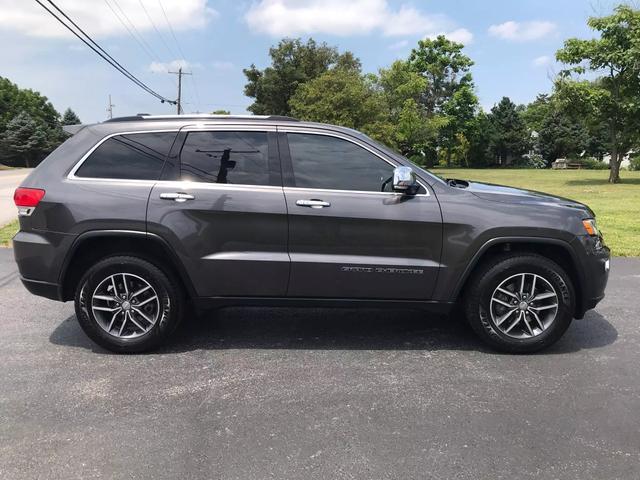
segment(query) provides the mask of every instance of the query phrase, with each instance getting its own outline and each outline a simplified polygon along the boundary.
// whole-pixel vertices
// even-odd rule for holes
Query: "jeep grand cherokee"
[[[146,351],[169,339],[189,306],[208,307],[231,305],[411,306],[444,315],[460,304],[472,329],[494,348],[512,352],[532,352],[556,342],[575,318],[580,318],[603,298],[609,270],[609,252],[598,230],[592,210],[580,203],[540,193],[458,180],[443,180],[355,130],[281,117],[134,116],[83,127],[42,162],[14,193],[19,212],[20,230],[14,238],[15,256],[24,286],[34,294],[61,301],[75,300],[77,319],[88,336],[103,347],[120,352]]]

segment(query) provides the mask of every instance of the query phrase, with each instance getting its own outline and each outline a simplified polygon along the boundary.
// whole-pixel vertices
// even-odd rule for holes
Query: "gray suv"
[[[24,285],[32,293],[60,301],[74,300],[78,321],[88,336],[101,346],[117,352],[137,352],[150,349],[171,337],[183,317],[196,309],[233,305],[406,306],[446,315],[459,304],[473,330],[494,348],[510,352],[532,352],[553,344],[565,332],[573,318],[581,318],[603,298],[609,270],[609,254],[589,208],[577,202],[540,193],[471,182],[439,178],[357,131],[330,125],[302,122],[288,117],[138,116],[83,127],[36,168],[15,192],[21,227],[14,239],[15,256]]]

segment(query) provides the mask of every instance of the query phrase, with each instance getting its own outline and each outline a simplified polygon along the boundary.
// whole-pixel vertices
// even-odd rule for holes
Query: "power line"
[[[58,12],[80,32],[83,36],[78,33],[40,0],[34,0],[59,22],[93,51],[97,54],[113,67],[134,83],[147,92],[157,98],[162,102],[173,104],[177,102],[168,99],[153,90],[136,77],[118,62],[85,32],[64,12],[51,0],[47,0]]]
[[[157,27],[150,15],[142,0],[138,0],[138,1],[150,23],[153,28],[158,35],[161,41],[171,56],[177,57],[177,56],[165,41],[163,36]]]
[[[104,2],[109,8],[113,14],[117,19],[125,28],[129,34],[140,47],[149,58],[153,61],[159,61],[159,58],[151,51],[142,38],[138,38],[127,24],[116,11],[112,5],[107,1],[109,0],[104,0]]]
[[[162,0],[158,0],[158,2],[172,37],[182,58],[182,59],[186,60],[184,53],[178,40],[162,2]],[[195,79],[195,74],[190,77],[193,86],[197,102],[198,110],[202,105],[201,99],[197,85]]]
[[[146,42],[134,24],[120,5],[117,0],[110,0],[115,4],[116,8],[120,11],[122,15],[129,23],[141,41],[148,49],[151,54],[157,61],[161,62],[160,58],[150,44]]]

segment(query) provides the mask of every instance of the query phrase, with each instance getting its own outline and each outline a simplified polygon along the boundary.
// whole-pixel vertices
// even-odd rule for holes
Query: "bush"
[[[580,163],[585,169],[600,170],[605,170],[609,169],[609,165],[592,157],[588,157],[575,160],[571,160],[572,163]]]
[[[630,157],[629,170],[638,171],[640,171],[640,153],[636,153]]]
[[[542,169],[547,167],[547,163],[541,155],[535,153],[531,154],[527,154],[523,155],[520,159],[515,162],[515,166],[522,168],[531,168]]]

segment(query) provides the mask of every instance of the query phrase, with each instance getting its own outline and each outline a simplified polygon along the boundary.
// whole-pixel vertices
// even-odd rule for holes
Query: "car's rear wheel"
[[[183,295],[178,285],[156,266],[149,262],[140,258],[129,256],[113,256],[102,260],[88,270],[77,286],[75,301],[76,313],[80,326],[91,339],[101,346],[115,352],[129,353],[146,351],[156,347],[168,339],[175,330],[180,322],[184,305]]]
[[[538,351],[556,342],[568,328],[573,318],[575,299],[574,288],[568,275],[559,265],[545,257],[537,255],[512,253],[505,255],[483,264],[469,281],[465,296],[465,313],[468,321],[476,333],[491,346],[499,350],[514,353],[524,353]]]

